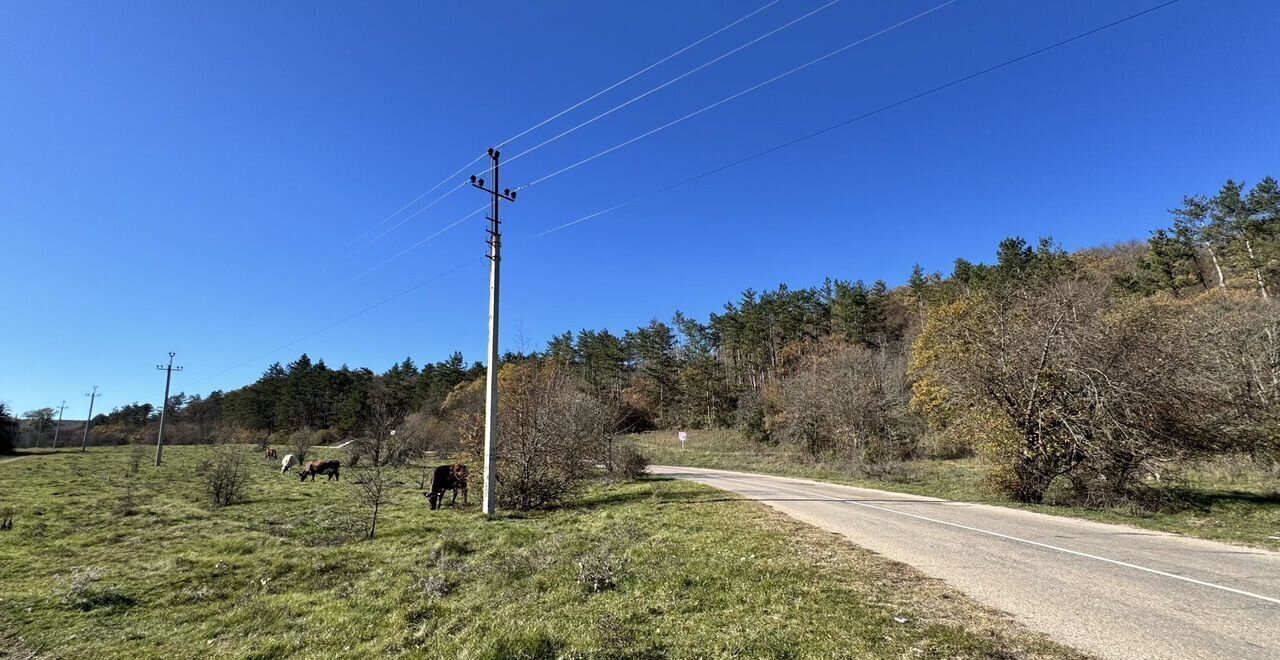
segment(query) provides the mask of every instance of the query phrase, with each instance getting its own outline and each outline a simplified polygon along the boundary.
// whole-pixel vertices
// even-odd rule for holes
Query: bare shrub
[[[403,417],[392,416],[370,424],[370,436],[357,439],[354,443],[356,450],[362,455],[368,456],[377,462],[395,466],[401,466],[420,459],[432,450],[441,452],[456,448],[451,429],[442,419],[423,413],[415,413]],[[394,428],[386,428],[394,423]]]
[[[135,475],[139,472],[141,465],[146,458],[148,446],[141,443],[136,442],[131,445],[129,457],[128,475]]]
[[[418,459],[431,450],[439,454],[446,454],[457,451],[458,447],[455,435],[450,427],[442,418],[424,413],[415,413],[407,416],[397,430],[396,439],[396,451],[403,454],[403,461]]]
[[[1204,339],[1203,346],[1209,358],[1203,376],[1218,398],[1229,403],[1222,422],[1235,436],[1233,446],[1253,456],[1274,462],[1280,458],[1280,331],[1280,307],[1268,301],[1232,296],[1203,296],[1192,317],[1192,324]]]
[[[289,438],[289,443],[292,448],[292,453],[300,463],[305,463],[309,452],[311,448],[315,443],[315,433],[309,429],[302,429],[291,434]]]
[[[906,356],[888,349],[874,350],[830,339],[802,358],[781,381],[778,422],[780,439],[804,452],[811,459],[832,458],[859,463],[872,463],[906,459],[914,455],[923,431],[923,420],[910,410],[910,382],[906,376]]]
[[[395,485],[391,479],[389,470],[384,465],[376,464],[351,471],[351,476],[347,482],[357,503],[367,510],[368,517],[364,528],[365,538],[370,540],[375,537],[379,514],[391,500],[392,490]]]
[[[197,478],[204,492],[214,506],[226,506],[247,500],[247,493],[251,480],[252,463],[246,453],[233,446],[213,449],[212,456],[202,459],[197,466]]]
[[[1223,450],[1230,434],[1221,417],[1228,398],[1213,388],[1213,363],[1204,342],[1209,335],[1186,322],[1187,306],[1200,303],[1165,298],[1113,299],[1107,283],[1083,274],[1070,273],[1042,282],[981,292],[936,310],[915,346],[916,404],[940,427],[960,422],[980,431],[980,448],[992,461],[991,483],[1001,492],[1022,501],[1039,502],[1057,478],[1068,477],[1077,501],[1091,505],[1142,498],[1142,483],[1155,463],[1183,460]]]
[[[407,413],[408,393],[400,381],[388,381],[384,379],[377,382],[368,394],[363,436],[356,441],[359,452],[374,464],[379,465],[389,461],[401,462],[407,458],[404,452],[396,451],[396,434]]]
[[[617,451],[617,459],[615,463],[615,473],[627,479],[636,479],[645,474],[649,465],[649,460],[639,448],[633,443],[627,442],[619,445]]]
[[[501,387],[499,429],[502,445],[497,472],[499,501],[505,506],[522,510],[550,507],[571,497],[592,473],[591,460],[599,450],[601,405],[554,365],[525,364],[503,366],[500,378]],[[483,455],[482,434],[468,447],[468,453],[478,462]]]

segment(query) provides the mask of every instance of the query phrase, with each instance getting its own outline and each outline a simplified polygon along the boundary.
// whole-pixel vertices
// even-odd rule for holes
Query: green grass
[[[126,477],[129,449],[93,449],[89,454],[61,453],[0,464],[0,508],[16,510],[16,527],[0,537],[0,655],[70,658],[322,658],[345,657],[476,658],[896,658],[1078,657],[916,572],[753,504],[693,483],[652,479],[594,486],[570,508],[485,521],[473,505],[431,512],[415,486],[404,484],[380,522],[378,539],[359,542],[348,537],[353,506],[347,486],[334,482],[301,483],[261,460],[247,503],[211,510],[192,477],[205,448],[172,447],[160,469],[143,465],[138,477]],[[71,590],[72,574],[93,569],[101,578]],[[132,481],[134,506],[124,506]]]
[[[654,463],[758,472],[813,479],[970,502],[979,502],[1189,535],[1257,547],[1280,549],[1280,516],[1280,480],[1261,471],[1236,463],[1205,464],[1189,469],[1177,485],[1160,486],[1168,503],[1157,511],[1134,507],[1092,509],[1064,504],[1062,492],[1051,492],[1043,505],[1026,505],[995,495],[984,486],[984,467],[979,459],[921,460],[884,466],[842,465],[807,461],[782,448],[749,442],[732,430],[689,431],[686,446],[682,449],[673,431],[631,435]]]

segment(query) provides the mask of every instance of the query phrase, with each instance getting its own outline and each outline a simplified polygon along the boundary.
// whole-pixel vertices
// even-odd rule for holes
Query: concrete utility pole
[[[491,178],[492,188],[486,188],[484,179],[471,176],[473,186],[491,194],[491,200],[489,238],[491,270],[488,359],[486,382],[486,407],[484,449],[484,479],[482,511],[489,518],[496,512],[496,450],[498,391],[499,327],[499,293],[500,283],[501,237],[499,214],[501,200],[515,201],[516,193],[499,187],[499,151],[489,147],[488,154],[491,160]]]
[[[52,444],[52,449],[56,450],[63,414],[66,407],[65,399],[58,408],[59,414],[56,426],[55,427],[55,433]]]
[[[93,388],[92,393],[87,393],[84,395],[90,397],[89,413],[86,419],[84,432],[82,440],[82,446],[81,451],[82,453],[87,451],[87,442],[92,422],[92,418],[93,406],[97,396],[99,396],[97,389],[98,386],[94,385]]]
[[[174,352],[169,352],[169,361],[167,366],[163,365],[157,365],[156,369],[166,371],[166,381],[164,397],[160,415],[155,464],[157,467],[161,465],[162,460],[163,442],[163,438],[165,419],[169,396],[172,372],[176,370],[181,371],[183,367],[179,366],[174,368],[173,364]]]

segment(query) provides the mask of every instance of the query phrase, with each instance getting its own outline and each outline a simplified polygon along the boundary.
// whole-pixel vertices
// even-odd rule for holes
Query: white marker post
[[[687,433],[681,430],[678,434],[678,438],[682,449],[684,449],[686,445],[685,444],[687,440]]]

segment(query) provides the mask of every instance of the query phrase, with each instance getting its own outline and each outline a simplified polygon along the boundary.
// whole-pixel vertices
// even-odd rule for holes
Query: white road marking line
[[[1220,590],[1280,605],[1280,598],[1275,598],[1171,573],[1134,564],[1013,536],[947,521],[937,519],[848,499],[837,498],[822,494],[773,484],[772,487],[831,501],[851,504],[975,532],[1095,560]],[[757,487],[763,485],[735,478],[709,474],[703,476],[741,483]]]

